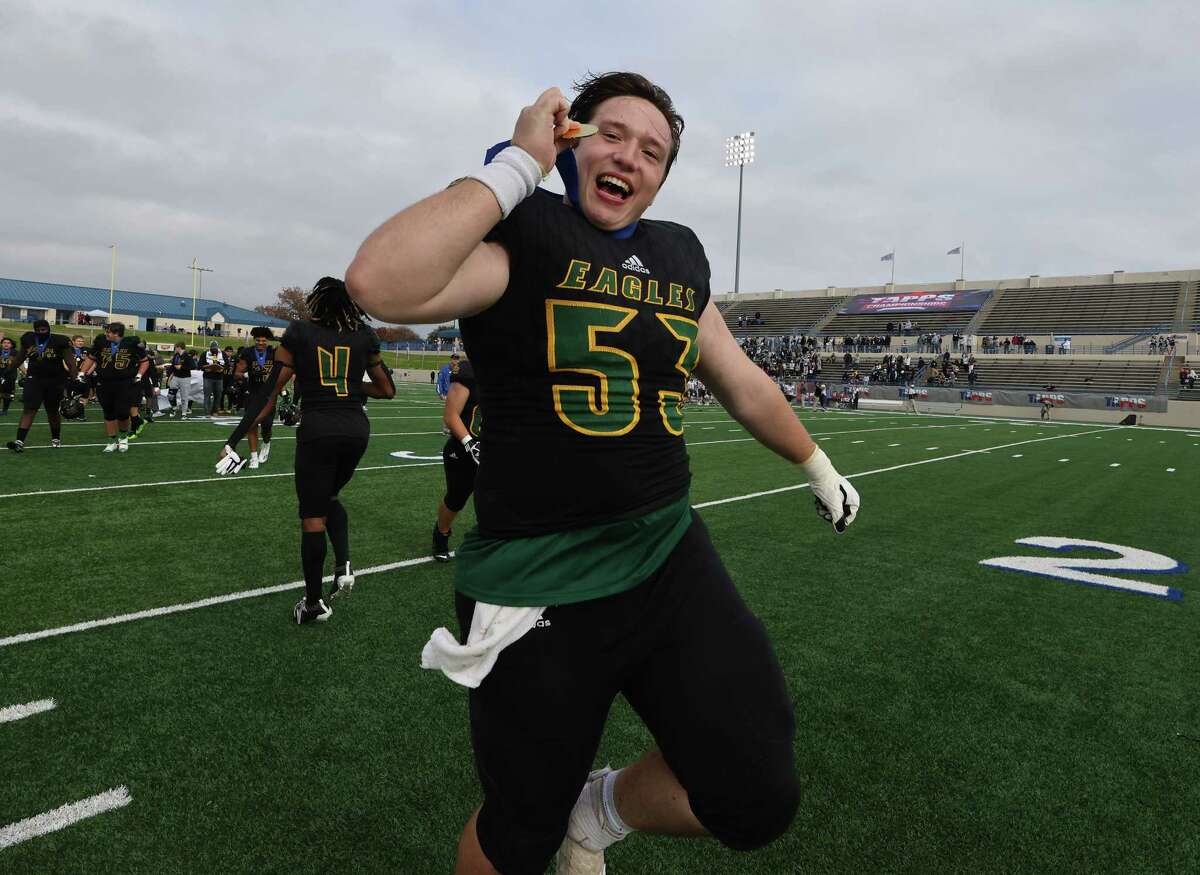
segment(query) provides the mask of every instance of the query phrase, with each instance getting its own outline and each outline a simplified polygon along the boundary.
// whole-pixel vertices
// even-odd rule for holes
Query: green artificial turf
[[[1040,872],[1200,872],[1200,633],[1198,573],[1117,575],[1176,588],[1183,599],[1168,600],[981,566],[983,558],[1055,555],[1014,541],[1031,535],[1072,537],[1150,550],[1195,567],[1200,481],[1200,437],[1184,431],[804,411],[799,415],[863,496],[861,518],[841,537],[816,517],[808,490],[794,489],[701,508],[718,548],[749,605],[767,625],[794,696],[802,806],[790,831],[762,852],[737,855],[710,841],[634,836],[609,851],[609,873]],[[0,850],[0,872],[450,872],[458,831],[480,798],[468,743],[465,690],[418,666],[420,648],[434,627],[454,624],[450,566],[426,562],[363,576],[328,624],[296,628],[289,615],[301,588],[15,644],[13,636],[296,581],[300,576],[292,469],[294,431],[278,426],[269,464],[234,478],[216,478],[211,467],[230,425],[170,421],[153,424],[125,456],[101,454],[102,424],[65,425],[66,448],[52,451],[40,422],[25,454],[0,456],[0,494],[5,510],[0,596],[0,708],[53,697],[56,709],[0,726],[0,827],[122,785],[130,790],[130,805]],[[445,488],[440,462],[390,457],[393,450],[436,458],[442,444],[439,403],[428,386],[403,386],[396,402],[370,404],[373,438],[357,475],[344,492],[357,568],[428,557],[433,511]],[[714,406],[687,412],[695,505],[803,484],[803,475],[759,446]],[[617,700],[597,761],[624,765],[653,743],[627,704]],[[473,521],[470,506],[456,523],[454,545]],[[0,420],[0,433],[15,429],[16,410]]]

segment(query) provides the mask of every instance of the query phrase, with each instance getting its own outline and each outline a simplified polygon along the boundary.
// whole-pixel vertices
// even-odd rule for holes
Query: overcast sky
[[[363,237],[388,215],[479,165],[485,147],[510,135],[518,110],[551,84],[565,89],[588,70],[634,69],[669,90],[687,123],[679,161],[649,214],[693,226],[708,250],[715,292],[733,288],[738,172],[723,166],[724,138],[741,130],[757,131],[757,161],[745,173],[741,284],[743,292],[876,284],[889,278],[880,256],[896,247],[897,282],[946,281],[957,276],[958,260],[945,252],[965,240],[968,278],[1200,268],[1200,2],[934,2],[676,3],[338,2],[76,2],[3,0],[0,9],[0,276],[108,287],[110,243],[119,243],[119,288],[190,295],[192,256],[215,272],[205,275],[204,295],[247,306],[271,301],[280,287],[342,274]]]

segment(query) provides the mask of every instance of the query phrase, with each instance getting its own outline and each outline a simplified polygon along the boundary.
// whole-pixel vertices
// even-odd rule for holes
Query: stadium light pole
[[[191,265],[189,268],[193,273],[192,319],[191,345],[194,345],[194,340],[196,325],[196,307],[198,292],[203,272],[213,272],[212,269],[201,267],[197,264],[198,259],[194,257]]]
[[[740,279],[740,251],[743,185],[744,169],[746,165],[753,163],[755,146],[754,139],[755,135],[753,131],[747,131],[726,139],[725,167],[737,166],[739,170],[739,185],[737,223],[737,236],[735,262],[735,281],[734,294],[738,294]]]
[[[117,267],[118,247],[116,242],[109,247],[112,251],[110,278],[110,290],[108,314],[109,321],[112,321],[114,303],[115,283],[115,276]]]

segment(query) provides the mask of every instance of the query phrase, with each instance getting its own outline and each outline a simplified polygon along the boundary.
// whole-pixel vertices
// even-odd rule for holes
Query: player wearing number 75
[[[635,73],[588,77],[572,104],[554,87],[519,112],[511,142],[490,149],[485,166],[390,218],[364,241],[346,275],[349,292],[370,315],[390,321],[432,323],[459,317],[489,432],[476,480],[477,529],[467,534],[456,563],[456,607],[465,647],[436,632],[422,661],[470,687],[471,734],[485,798],[459,839],[457,873],[541,873],[556,852],[559,873],[601,873],[604,848],[635,830],[678,835],[712,835],[731,848],[749,851],[773,841],[788,827],[798,806],[791,701],[765,629],[743,604],[691,505],[682,408],[686,379],[694,372],[738,421],[763,444],[805,470],[822,516],[841,532],[856,517],[859,496],[814,443],[774,383],[742,353],[710,298],[709,266],[700,240],[683,224],[644,218],[678,154],[684,123],[665,91]],[[591,770],[609,707],[619,692],[634,706],[658,747],[620,771]],[[538,186],[555,165],[568,189],[560,197]]]
[[[334,580],[331,594],[348,593],[354,584],[349,545],[349,519],[338,495],[349,481],[367,447],[370,427],[363,407],[366,397],[394,398],[395,386],[381,359],[379,338],[365,322],[364,313],[349,299],[343,281],[325,276],[305,299],[310,319],[290,322],[275,353],[270,382],[263,393],[252,395],[243,418],[219,454],[216,469],[221,475],[236,474],[245,463],[235,451],[241,437],[260,423],[273,417],[276,399],[294,375],[301,402],[301,422],[297,432],[294,481],[298,498],[301,533],[300,551],[306,595],[292,610],[296,624],[327,620],[332,612],[322,597],[322,582],[327,551],[326,534],[334,549]]]

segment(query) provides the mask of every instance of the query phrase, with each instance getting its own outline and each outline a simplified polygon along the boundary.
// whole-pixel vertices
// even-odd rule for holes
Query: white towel
[[[455,637],[444,627],[435,630],[421,652],[421,667],[425,669],[439,669],[454,682],[470,688],[477,688],[490,672],[502,650],[517,641],[534,627],[546,607],[512,607],[476,602],[467,644],[460,645]]]

